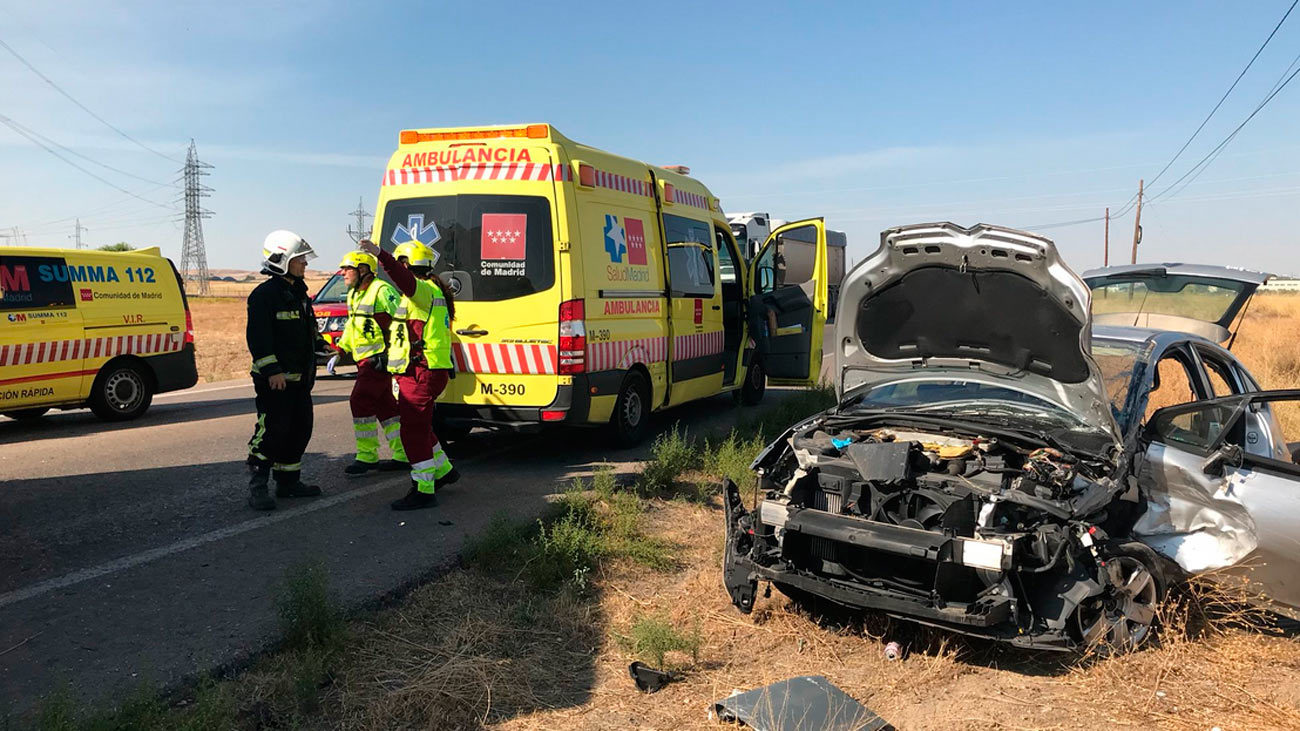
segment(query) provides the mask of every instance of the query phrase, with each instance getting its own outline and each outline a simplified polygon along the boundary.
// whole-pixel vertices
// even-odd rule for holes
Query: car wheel
[[[738,402],[743,405],[750,406],[760,403],[765,393],[766,379],[766,374],[760,361],[754,360],[747,370],[745,380],[740,389],[736,392]]]
[[[639,371],[631,371],[625,378],[616,400],[611,422],[615,444],[622,447],[631,447],[641,442],[644,438],[648,428],[649,416],[651,408],[649,383]]]
[[[33,408],[3,412],[3,415],[18,421],[32,421],[38,419],[49,411],[49,407],[37,407]]]
[[[100,418],[107,421],[122,421],[134,419],[143,414],[150,406],[153,394],[150,380],[137,365],[128,362],[124,362],[102,369],[95,381],[90,395],[89,404],[92,411]]]
[[[1076,610],[1077,630],[1084,646],[1105,655],[1129,652],[1137,649],[1150,640],[1156,631],[1158,607],[1164,597],[1166,585],[1154,552],[1143,544],[1127,543],[1112,549],[1106,561],[1106,570],[1110,572],[1110,584],[1102,596],[1093,598]]]

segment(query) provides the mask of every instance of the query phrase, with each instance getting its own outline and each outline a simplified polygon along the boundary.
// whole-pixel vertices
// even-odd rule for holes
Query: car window
[[[669,266],[671,287],[673,296],[700,297],[713,297],[714,291],[713,257],[707,248],[691,245],[671,245],[669,249]]]
[[[1195,389],[1192,374],[1187,365],[1180,359],[1178,351],[1159,359],[1157,364],[1155,378],[1149,395],[1143,421],[1149,421],[1154,412],[1162,408],[1191,402],[1199,399]]]
[[[1235,386],[1230,373],[1219,363],[1204,359],[1206,373],[1214,396],[1224,396],[1240,393],[1240,389]]]
[[[1174,446],[1190,447],[1197,451],[1205,451],[1211,448],[1218,439],[1224,428],[1228,426],[1230,419],[1236,408],[1237,402],[1222,404],[1207,404],[1203,409],[1195,409],[1178,413],[1164,413],[1156,417],[1151,427],[1157,441]]]

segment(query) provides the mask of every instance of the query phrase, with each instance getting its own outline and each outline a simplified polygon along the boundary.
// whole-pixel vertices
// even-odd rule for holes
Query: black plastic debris
[[[671,682],[680,679],[677,674],[656,669],[648,666],[638,661],[630,664],[628,668],[629,675],[634,681],[639,690],[649,693],[653,693],[659,690]]]
[[[835,686],[824,676],[800,676],[735,695],[715,702],[714,711],[720,720],[727,722],[738,722],[760,731],[803,731],[809,729],[829,731],[895,731],[893,726]]]

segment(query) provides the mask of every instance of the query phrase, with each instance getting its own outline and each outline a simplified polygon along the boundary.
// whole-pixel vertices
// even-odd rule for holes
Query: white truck
[[[773,218],[766,212],[747,212],[728,216],[729,225],[746,259],[751,259],[771,232],[785,224],[785,220]],[[777,265],[784,281],[803,282],[810,279],[814,264],[815,242],[804,242],[796,239],[798,232],[792,232],[792,236],[782,236],[777,243]],[[834,322],[839,290],[846,273],[846,258],[847,238],[844,232],[826,229],[827,240],[829,303],[827,322]]]

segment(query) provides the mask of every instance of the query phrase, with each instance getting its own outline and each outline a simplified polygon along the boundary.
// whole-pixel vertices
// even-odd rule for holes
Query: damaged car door
[[[1187,572],[1243,577],[1272,610],[1300,618],[1300,542],[1295,535],[1300,522],[1300,467],[1289,457],[1279,415],[1300,421],[1300,390],[1244,393],[1156,410],[1145,428],[1146,452],[1137,473],[1148,505],[1134,528],[1135,536]]]

